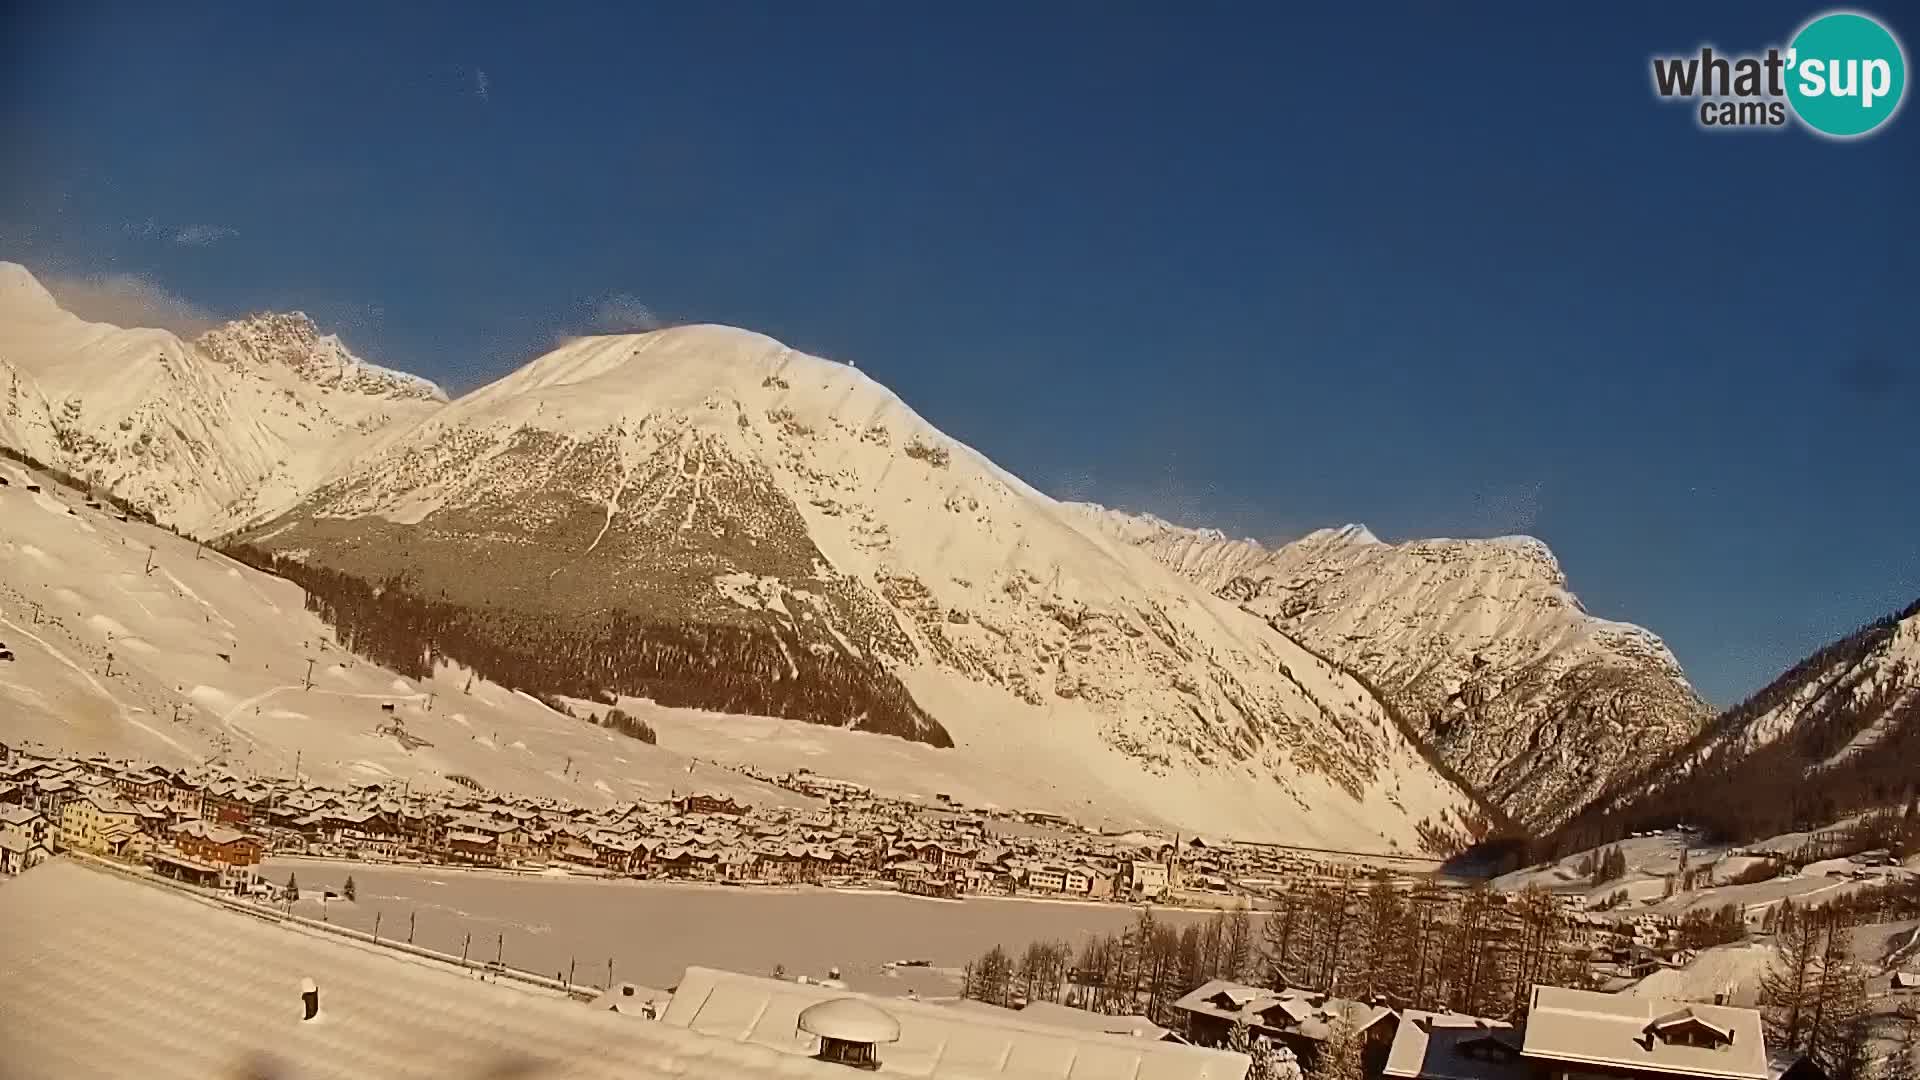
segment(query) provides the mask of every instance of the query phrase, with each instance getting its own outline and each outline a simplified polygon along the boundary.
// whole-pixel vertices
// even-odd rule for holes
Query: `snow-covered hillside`
[[[555,712],[529,697],[444,666],[431,679],[403,679],[344,651],[290,583],[246,568],[159,528],[118,519],[121,515],[14,462],[0,461],[0,643],[14,658],[0,663],[0,742],[113,754],[169,764],[196,764],[213,758],[260,775],[291,776],[297,757],[303,775],[334,783],[373,783],[402,778],[437,788],[461,774],[488,788],[594,804],[707,787],[764,803],[792,796],[706,764],[689,771],[688,757]]]
[[[758,334],[702,325],[570,343],[357,456],[288,513],[247,531],[246,542],[370,581],[394,580],[449,608],[432,617],[458,627],[468,650],[552,679],[592,676],[592,687],[728,711],[776,713],[939,745],[1022,776],[1043,775],[1082,816],[1102,813],[1224,833],[1414,847],[1419,821],[1457,821],[1470,800],[1426,763],[1366,687],[1235,605],[1211,596],[931,427],[889,391],[850,367],[798,353]],[[579,657],[556,675],[549,656]]]
[[[121,328],[84,321],[61,309],[28,270],[17,264],[0,262],[0,443],[110,490],[183,530],[211,534],[264,513],[281,510],[382,431],[416,421],[439,407],[445,398],[431,383],[368,366],[300,314],[258,316],[227,324],[190,343],[165,330]]]
[[[1746,703],[1718,719],[1692,755],[1694,765],[1732,757],[1745,757],[1784,739],[1805,738],[1819,731],[1827,732],[1812,764],[1816,769],[1836,766],[1853,756],[1869,753],[1902,733],[1903,726],[1920,721],[1920,603],[1895,617],[1873,625],[1813,655]]]
[[[1640,771],[1585,809],[1566,829],[1568,837],[1604,836],[1654,823],[1699,822],[1728,837],[1750,837],[1791,828],[1818,827],[1862,812],[1903,809],[1914,793],[1913,778],[1920,765],[1920,601],[1820,649],[1740,705],[1722,714],[1695,740],[1649,762]]]
[[[1661,640],[1640,627],[1596,618],[1582,610],[1550,550],[1529,537],[1383,543],[1362,526],[1324,529],[1274,550],[1212,530],[1183,528],[1156,518],[1081,504],[1075,508],[1092,526],[1136,546],[1204,588],[1263,617],[1332,661],[1357,673],[1391,702],[1451,767],[1514,817],[1540,828],[1559,823],[1602,790],[1695,735],[1708,714]]]

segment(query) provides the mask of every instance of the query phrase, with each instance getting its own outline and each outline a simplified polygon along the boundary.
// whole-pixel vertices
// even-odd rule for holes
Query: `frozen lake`
[[[997,943],[1016,952],[1034,939],[1059,939],[1078,944],[1090,936],[1120,930],[1137,918],[1137,909],[1120,905],[977,898],[947,902],[898,894],[727,887],[566,877],[528,877],[423,868],[295,860],[267,862],[262,873],[278,885],[294,872],[302,889],[339,888],[351,872],[359,900],[325,904],[327,920],[370,931],[380,916],[382,937],[405,938],[413,915],[417,944],[458,954],[465,934],[472,933],[471,959],[491,962],[498,946],[507,965],[543,974],[564,973],[573,960],[576,982],[603,985],[611,957],[615,979],[663,988],[674,986],[687,966],[696,964],[764,975],[779,963],[792,975],[822,976],[835,965],[852,988],[878,993],[935,995],[955,993],[960,968]],[[1156,914],[1182,926],[1209,913],[1156,909]],[[883,969],[886,961],[930,959],[934,969]],[[303,900],[295,912],[319,918],[322,903]]]

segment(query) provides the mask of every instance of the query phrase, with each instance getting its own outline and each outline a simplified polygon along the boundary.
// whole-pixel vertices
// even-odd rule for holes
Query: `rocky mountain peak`
[[[324,335],[304,311],[256,313],[209,330],[194,341],[197,348],[217,362],[239,370],[256,372],[274,367],[285,369],[311,385],[352,393],[391,398],[445,401],[445,395],[438,387],[424,379],[372,365],[352,353],[336,335]]]
[[[1545,544],[1532,537],[1418,540],[1387,545],[1359,524],[1322,529],[1278,548],[1103,510],[1087,518],[1101,530],[1147,550],[1159,561],[1366,679],[1446,763],[1514,818],[1530,825],[1551,826],[1655,756],[1690,740],[1709,715],[1663,642],[1644,628],[1591,617],[1569,590],[1563,568]]]

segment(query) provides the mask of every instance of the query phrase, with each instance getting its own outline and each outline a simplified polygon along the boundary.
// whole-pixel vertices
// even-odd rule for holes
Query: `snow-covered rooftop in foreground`
[[[951,1078],[1017,1077],[1023,1080],[1242,1080],[1251,1065],[1245,1054],[1094,1032],[1075,1032],[1059,1026],[1025,1021],[1017,1012],[1000,1016],[896,999],[868,999],[899,1021],[899,1040],[879,1047],[881,1075]],[[666,1025],[797,1055],[812,1054],[815,1039],[798,1029],[799,1014],[810,1006],[835,998],[856,997],[847,991],[694,967],[688,969],[661,1021]]]
[[[459,1078],[491,1076],[703,1080],[747,1080],[758,1077],[845,1077],[845,1070],[761,1047],[637,1020],[508,983],[480,981],[447,966],[250,915],[124,875],[59,858],[0,888],[0,981],[7,1005],[0,1012],[0,1045],[7,1046],[5,1068],[11,1076],[181,1078],[270,1076],[293,1080],[323,1077]],[[302,985],[308,979],[319,989],[319,1016],[303,1020]]]

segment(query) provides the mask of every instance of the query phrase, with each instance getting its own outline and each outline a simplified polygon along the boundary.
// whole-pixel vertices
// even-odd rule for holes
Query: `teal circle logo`
[[[1800,30],[1791,43],[1788,53],[1787,95],[1796,115],[1813,130],[1834,138],[1850,138],[1866,134],[1885,123],[1898,109],[1904,96],[1906,67],[1903,50],[1891,32],[1875,19],[1853,12],[1833,12],[1816,18]]]

